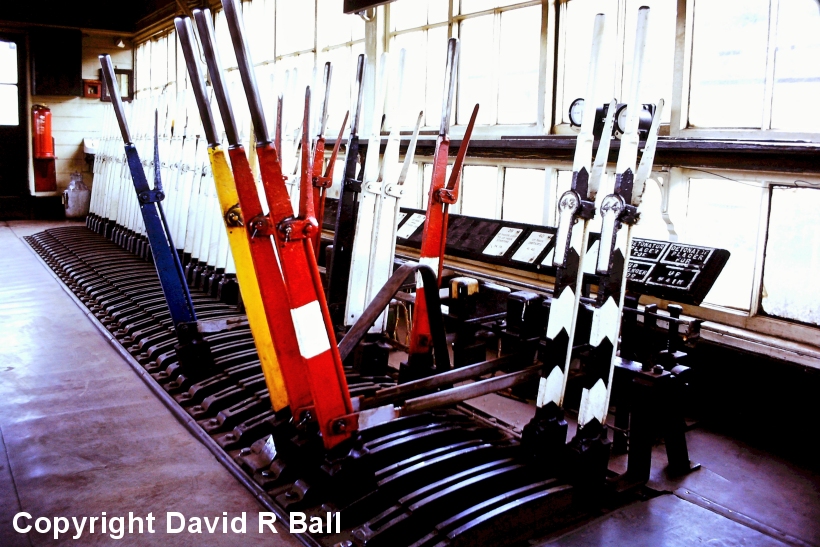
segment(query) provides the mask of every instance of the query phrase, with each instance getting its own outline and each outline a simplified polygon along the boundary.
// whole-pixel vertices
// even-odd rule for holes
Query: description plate
[[[635,282],[644,282],[654,266],[654,264],[630,260],[628,264],[627,275],[627,280]]]
[[[635,239],[632,241],[631,258],[648,261],[657,262],[670,245],[670,244],[661,242]]]
[[[689,290],[700,272],[696,270],[689,270],[664,264],[655,265],[655,267],[646,280],[647,285],[663,286],[683,290]]]
[[[423,225],[425,220],[425,215],[419,213],[415,213],[397,230],[397,237],[400,238],[406,239],[412,236],[417,231],[419,227]]]
[[[523,229],[518,228],[504,227],[497,233],[488,246],[484,249],[483,254],[491,256],[503,256],[509,249],[523,231]]]
[[[662,264],[700,268],[702,269],[713,253],[713,249],[679,244],[671,244],[668,250],[661,260]]]
[[[553,235],[548,233],[533,231],[516,251],[512,256],[512,260],[529,263],[534,263],[537,258],[543,251],[552,239]]]

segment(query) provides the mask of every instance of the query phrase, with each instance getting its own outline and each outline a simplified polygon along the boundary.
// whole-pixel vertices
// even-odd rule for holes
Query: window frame
[[[550,83],[550,76],[555,74],[555,31],[556,27],[555,12],[556,0],[521,0],[513,4],[466,14],[459,14],[459,0],[449,0],[448,16],[446,21],[393,31],[390,27],[390,4],[380,7],[376,13],[383,13],[381,29],[384,51],[390,51],[392,38],[399,35],[425,31],[446,26],[448,30],[448,38],[459,37],[459,24],[464,21],[491,15],[495,18],[493,25],[497,32],[500,25],[500,16],[505,12],[541,5],[541,19],[536,121],[528,124],[502,124],[476,125],[472,138],[483,139],[492,139],[504,136],[542,136],[550,133],[553,125],[553,87]],[[458,120],[459,103],[458,83],[461,69],[459,65],[456,77],[457,81],[453,107],[454,121],[451,125],[451,138],[461,138],[466,128],[467,120]],[[440,124],[424,125],[421,130],[437,130]],[[498,99],[498,88],[497,75],[493,74],[496,102]],[[444,51],[440,57],[444,61]]]
[[[816,133],[771,129],[771,111],[773,100],[774,87],[775,45],[777,31],[779,2],[786,0],[769,0],[769,29],[767,38],[768,46],[766,65],[766,79],[760,128],[699,128],[689,127],[689,107],[691,88],[694,25],[695,0],[677,0],[678,7],[673,82],[673,96],[671,102],[671,121],[669,125],[669,135],[676,138],[693,139],[727,139],[769,141],[804,141],[816,143],[820,142],[820,129]]]

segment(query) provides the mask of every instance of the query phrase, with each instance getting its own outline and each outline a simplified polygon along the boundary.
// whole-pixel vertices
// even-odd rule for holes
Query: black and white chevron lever
[[[640,106],[637,102],[642,73],[649,8],[643,7],[639,9],[631,86],[627,104],[628,111],[626,131],[623,136],[617,164],[614,192],[601,200],[600,209],[602,222],[600,246],[595,269],[600,278],[590,337],[590,357],[585,363],[588,374],[588,384],[583,388],[579,416],[579,428],[584,428],[597,422],[599,426],[605,424],[610,393],[613,361],[617,347],[625,286],[626,265],[629,260],[631,228],[638,220],[637,208],[642,197],[643,187],[635,188],[635,169],[639,143],[637,110]],[[646,163],[654,160],[653,150],[660,119],[657,110],[646,149],[649,153],[642,158],[642,172],[646,171]],[[629,226],[628,230],[621,230],[623,225]]]
[[[607,124],[610,130],[601,140],[594,167],[592,167],[593,131],[598,76],[601,72],[601,53],[605,22],[605,14],[597,14],[594,23],[583,122],[576,142],[571,189],[562,194],[558,204],[559,218],[555,242],[553,264],[556,268],[556,278],[546,336],[546,348],[536,404],[536,415],[524,429],[523,442],[548,465],[558,462],[553,459],[561,450],[566,442],[567,428],[563,411],[563,399],[572,351],[583,276],[583,261],[589,237],[589,220],[593,218],[595,211],[594,202],[605,172],[610,140],[613,108],[608,111]]]

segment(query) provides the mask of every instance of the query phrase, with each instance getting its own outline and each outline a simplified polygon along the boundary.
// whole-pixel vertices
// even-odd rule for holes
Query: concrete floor
[[[126,537],[117,544],[210,545],[298,545],[281,527],[279,536],[256,534],[256,513],[262,509],[248,492],[183,428],[145,386],[19,238],[58,223],[0,222],[0,271],[4,273],[0,287],[0,516],[0,546],[78,544],[65,536],[58,542],[40,533],[16,534],[10,520],[20,509],[37,516],[68,516],[127,515],[128,511],[158,514],[157,535]],[[545,538],[539,543],[564,547],[597,546],[792,546],[820,545],[820,474],[730,438],[700,428],[687,433],[691,459],[704,465],[702,469],[683,478],[669,479],[662,471],[666,461],[663,446],[655,449],[650,487],[664,494],[644,502],[635,502],[561,536]],[[248,535],[165,535],[163,514],[170,510],[197,517],[248,512]],[[528,420],[531,410],[521,403],[498,397],[472,401],[478,410],[508,417],[507,422],[519,427]],[[106,536],[84,534],[81,545],[116,543]],[[614,458],[610,468],[624,467],[624,458]]]
[[[286,527],[278,524],[279,534],[258,534],[257,514],[265,509],[240,485],[203,445],[196,441],[151,392],[19,237],[60,225],[56,223],[0,222],[0,457],[0,547],[67,544],[78,545],[301,545],[297,539],[285,532]],[[85,534],[75,542],[68,533],[55,540],[52,532],[20,534],[12,526],[13,516],[21,510],[38,517],[125,516],[132,510],[137,517],[153,512],[156,534],[128,535],[118,541],[100,533],[98,520],[94,535]],[[188,517],[221,517],[224,511],[232,518],[247,512],[247,534],[217,533],[189,534],[165,534],[165,512],[178,511]]]

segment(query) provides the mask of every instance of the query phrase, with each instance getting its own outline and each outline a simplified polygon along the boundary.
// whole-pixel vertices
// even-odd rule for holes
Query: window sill
[[[691,139],[659,137],[654,165],[696,168],[760,170],[774,172],[820,173],[820,143]],[[472,139],[468,151],[468,157],[491,158],[502,160],[515,159],[571,161],[574,154],[576,137],[571,135],[552,135],[535,137],[507,136],[497,139]],[[423,135],[418,139],[417,156],[432,156],[437,138],[431,135]],[[610,161],[616,162],[621,141],[614,139],[611,144]],[[456,150],[462,141],[453,139],[450,148]],[[406,149],[409,139],[403,135],[402,150]],[[361,144],[364,151],[368,145],[364,139]],[[386,144],[386,137],[382,137],[382,149]],[[327,146],[331,147],[334,140],[329,140]]]

